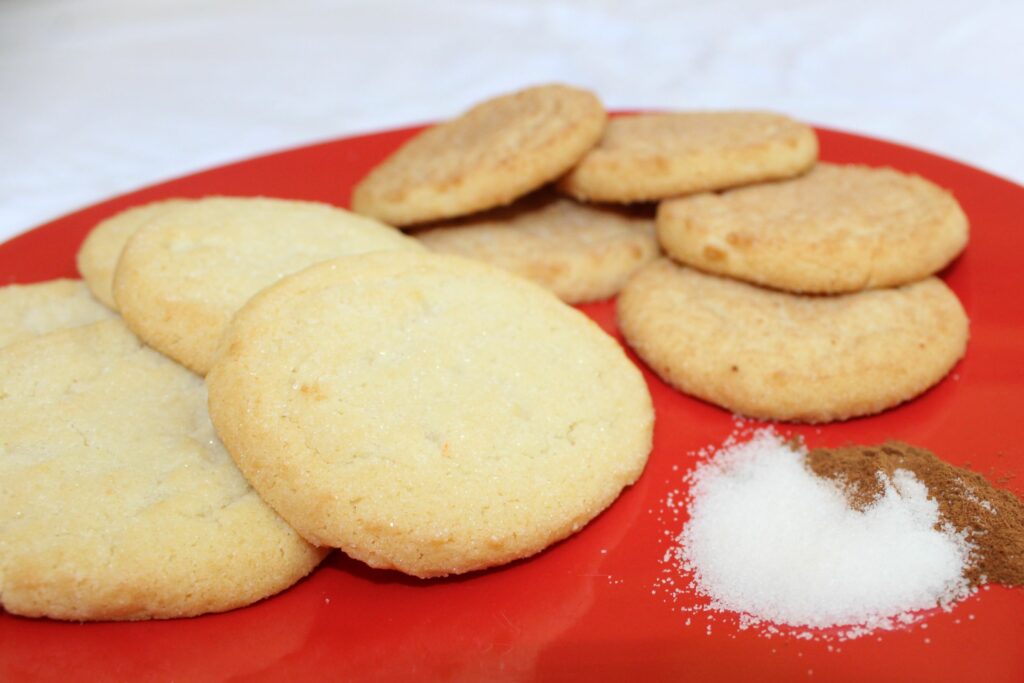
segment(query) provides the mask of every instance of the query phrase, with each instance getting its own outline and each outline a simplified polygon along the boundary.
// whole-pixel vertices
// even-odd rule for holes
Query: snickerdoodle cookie
[[[788,291],[812,293],[834,293],[898,285],[924,278],[943,268],[965,247],[968,237],[968,220],[951,193],[920,177],[886,168],[821,163],[801,178],[733,190],[720,194],[707,193],[663,202],[657,211],[658,236],[667,253],[676,260],[709,271]]]
[[[761,112],[721,111],[642,114],[611,119],[599,144],[586,154],[577,166],[558,183],[561,190],[581,200],[627,203],[656,200],[693,193],[794,176],[809,169],[817,159],[818,145],[814,130],[783,115]]]
[[[398,227],[455,217],[504,205],[564,174],[597,142],[605,126],[606,116],[602,103],[590,92],[562,85],[545,85],[531,88],[485,101],[454,120],[433,126],[413,138],[373,170],[355,187],[352,197],[352,209]]]
[[[968,337],[968,320],[956,296],[936,277],[902,287],[826,297],[782,293],[678,266],[662,258],[641,270],[625,287],[618,300],[618,323],[629,344],[663,379],[680,390],[736,412],[756,418],[813,422],[825,422],[875,413],[917,396],[939,381],[964,354]]]
[[[431,250],[479,259],[520,275],[547,287],[567,303],[580,303],[608,298],[616,295],[631,274],[658,254],[652,215],[643,212],[581,203],[549,192],[539,192],[524,198],[509,206],[417,232],[415,236]]]

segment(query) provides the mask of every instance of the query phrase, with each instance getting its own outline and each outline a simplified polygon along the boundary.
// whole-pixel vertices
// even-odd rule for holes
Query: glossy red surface
[[[73,624],[0,615],[0,680],[255,680],[327,678],[349,680],[666,680],[834,680],[1024,681],[1024,590],[991,587],[947,612],[935,611],[920,624],[843,643],[777,637],[770,639],[720,618],[708,635],[706,618],[679,614],[654,587],[669,532],[679,531],[660,515],[666,493],[680,488],[682,475],[697,462],[691,451],[720,443],[733,429],[733,417],[724,411],[676,393],[647,373],[657,412],[655,447],[645,474],[616,504],[580,533],[536,557],[506,567],[448,580],[422,581],[370,569],[335,552],[313,575],[281,595],[230,613],[166,622]],[[803,434],[811,446],[901,439],[930,448],[956,464],[968,463],[995,478],[1022,474],[1024,428],[1024,366],[1019,357],[1024,335],[1024,264],[1019,248],[1019,222],[1024,213],[1024,188],[958,163],[910,148],[822,129],[822,159],[890,166],[924,175],[955,193],[972,222],[969,249],[942,275],[965,303],[973,332],[967,356],[941,384],[913,402],[877,416],[819,428],[785,427],[788,432]],[[260,194],[346,204],[352,183],[415,131],[410,129],[335,141],[253,159],[150,187],[76,212],[0,246],[0,282],[30,282],[75,274],[74,255],[83,236],[97,221],[126,207],[163,197]],[[606,329],[616,335],[611,302],[582,307]],[[1008,485],[1024,494],[1019,477]]]

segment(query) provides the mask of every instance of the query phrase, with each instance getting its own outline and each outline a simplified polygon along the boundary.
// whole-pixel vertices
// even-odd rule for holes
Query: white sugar
[[[969,585],[963,574],[971,548],[953,529],[937,530],[939,506],[927,497],[927,488],[909,472],[900,470],[886,483],[884,494],[865,510],[852,510],[838,485],[813,475],[804,465],[805,453],[788,447],[776,433],[762,429],[747,443],[729,445],[691,474],[690,518],[669,554],[670,560],[693,577],[695,590],[711,599],[711,607],[743,613],[749,619],[798,626],[862,626],[868,629],[909,620],[908,612],[947,604],[969,594]]]

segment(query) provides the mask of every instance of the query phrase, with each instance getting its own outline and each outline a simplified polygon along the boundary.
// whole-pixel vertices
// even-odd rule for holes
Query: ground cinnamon
[[[883,484],[878,473],[891,477],[896,469],[910,470],[928,489],[930,496],[937,501],[943,521],[966,533],[968,539],[976,548],[966,575],[973,586],[988,582],[1012,586],[1024,585],[1024,505],[1013,492],[993,486],[980,474],[948,464],[927,450],[896,441],[891,441],[879,446],[850,446],[833,449],[814,449],[808,454],[807,463],[816,475],[842,482],[851,504],[856,508],[863,508],[883,493]]]

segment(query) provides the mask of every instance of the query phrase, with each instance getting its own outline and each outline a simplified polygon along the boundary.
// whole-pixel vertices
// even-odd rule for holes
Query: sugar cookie
[[[165,210],[190,201],[183,199],[168,199],[133,207],[112,216],[98,223],[85,238],[76,256],[76,261],[79,272],[95,297],[110,308],[117,308],[112,293],[113,277],[120,254],[128,240],[140,226],[148,222]]]
[[[93,297],[84,283],[80,280],[58,279],[29,285],[11,285],[0,287],[0,347],[55,331],[87,324],[112,317],[113,313]]]
[[[0,466],[0,603],[11,614],[73,620],[127,620],[177,617],[233,609],[283,590],[312,570],[325,553],[302,540],[250,488],[215,435],[207,413],[203,380],[141,344],[118,320],[109,320],[49,335],[0,349],[0,423],[4,435]]]
[[[452,256],[406,251],[343,258],[314,266],[259,293],[237,314],[222,342],[223,352],[207,377],[212,420],[229,451],[255,488],[297,530],[314,543],[335,546],[374,567],[394,568],[421,577],[467,572],[529,556],[582,528],[640,475],[651,447],[653,412],[645,381],[616,342],[587,318],[537,285],[484,264]]]
[[[385,249],[423,249],[416,241],[380,223],[325,204],[275,199],[212,197],[169,208],[137,231],[127,243],[115,273],[114,296],[127,325],[151,346],[202,375],[208,370],[218,340],[231,317],[251,296],[283,276],[321,261],[343,255]]]

